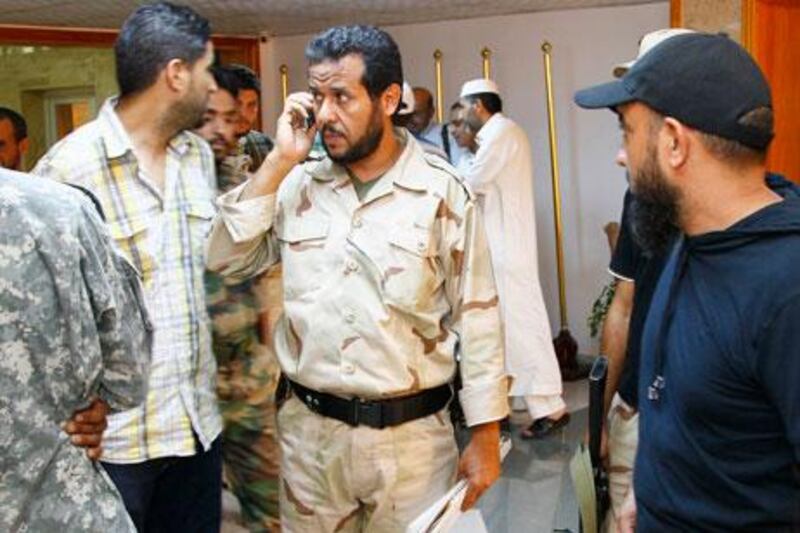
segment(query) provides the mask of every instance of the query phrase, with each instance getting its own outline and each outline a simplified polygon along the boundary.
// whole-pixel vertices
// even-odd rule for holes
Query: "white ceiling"
[[[331,25],[347,23],[368,23],[386,26],[426,21],[448,20],[549,10],[652,3],[659,0],[385,0],[176,0],[193,7],[211,21],[215,33],[233,35],[291,35],[314,32]],[[134,6],[144,2],[132,0],[0,0],[0,24],[117,29]]]

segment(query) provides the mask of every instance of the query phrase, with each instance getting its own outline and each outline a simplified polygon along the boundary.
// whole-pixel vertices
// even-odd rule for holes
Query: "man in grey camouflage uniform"
[[[106,532],[135,531],[121,498],[104,471],[71,442],[63,423],[98,397],[114,411],[132,408],[144,400],[150,355],[151,330],[141,296],[136,271],[114,250],[101,216],[86,193],[67,186],[0,169],[0,371],[0,531],[81,531]]]

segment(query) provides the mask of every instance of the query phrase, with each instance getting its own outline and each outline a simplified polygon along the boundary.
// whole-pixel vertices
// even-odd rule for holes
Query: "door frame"
[[[753,54],[753,23],[756,3],[755,0],[741,0],[741,43],[744,48]],[[683,19],[683,0],[670,0],[670,27],[681,27]]]
[[[0,25],[0,45],[21,45],[97,47],[113,47],[118,34],[118,30],[92,29],[77,28],[69,29],[55,27],[12,25]],[[260,76],[259,37],[220,35],[211,35],[215,49],[230,51],[234,50],[241,52],[246,59],[246,65],[252,69]]]

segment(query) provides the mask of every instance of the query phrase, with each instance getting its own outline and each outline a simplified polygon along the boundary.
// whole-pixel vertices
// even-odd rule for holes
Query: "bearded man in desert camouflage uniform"
[[[307,47],[310,93],[291,94],[278,121],[276,146],[256,173],[244,184],[219,198],[220,213],[209,240],[208,267],[234,278],[248,278],[279,262],[283,265],[284,311],[275,333],[275,350],[290,392],[277,412],[281,455],[281,523],[285,531],[400,531],[453,484],[459,471],[469,483],[464,505],[468,509],[499,475],[499,420],[508,415],[507,390],[498,302],[486,241],[472,195],[447,163],[426,155],[411,134],[392,127],[392,116],[399,106],[403,76],[398,46],[386,32],[366,25],[333,28],[315,37]],[[459,395],[472,436],[460,459],[446,408],[458,357],[463,385]],[[327,156],[320,160],[306,160],[319,128]]]

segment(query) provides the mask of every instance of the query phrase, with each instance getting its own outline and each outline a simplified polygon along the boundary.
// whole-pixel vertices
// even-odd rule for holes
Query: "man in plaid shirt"
[[[139,407],[110,416],[101,460],[123,497],[127,509],[139,531],[218,531],[220,520],[221,466],[219,439],[221,424],[215,393],[216,370],[204,294],[204,244],[214,212],[216,185],[213,153],[201,138],[185,130],[200,122],[210,93],[217,88],[209,70],[213,57],[209,23],[189,8],[161,2],[137,8],[123,25],[115,46],[119,97],[106,101],[97,119],[74,132],[52,148],[36,166],[36,174],[84,187],[97,197],[106,216],[109,230],[117,245],[142,275],[145,300],[155,327],[152,360],[146,401]]]

